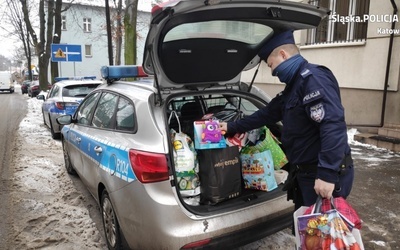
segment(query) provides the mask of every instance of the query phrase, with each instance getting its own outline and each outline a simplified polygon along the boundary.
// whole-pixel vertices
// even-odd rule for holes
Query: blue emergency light
[[[56,77],[54,78],[56,82],[64,80],[95,80],[96,78],[96,76],[76,76],[72,77]]]
[[[107,80],[125,78],[144,77],[148,77],[148,76],[143,70],[142,66],[131,65],[127,66],[123,66],[119,65],[120,66],[104,66],[101,68],[101,72],[102,78]]]

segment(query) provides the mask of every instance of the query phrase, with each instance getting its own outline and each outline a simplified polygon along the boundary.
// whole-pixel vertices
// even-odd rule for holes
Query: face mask
[[[272,74],[273,76],[277,76],[281,82],[287,83],[291,83],[290,82],[297,71],[300,65],[304,60],[304,58],[299,54],[297,54],[279,64],[273,71]]]

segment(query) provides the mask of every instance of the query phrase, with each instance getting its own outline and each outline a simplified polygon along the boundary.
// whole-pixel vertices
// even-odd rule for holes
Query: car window
[[[108,93],[104,93],[101,97],[98,104],[94,114],[92,122],[92,126],[100,128],[112,128],[114,127],[113,120],[117,104],[118,98],[118,96],[114,94]]]
[[[63,91],[62,93],[63,97],[83,97],[85,96],[95,89],[98,85],[99,84],[83,84],[81,85],[73,85],[64,87]]]
[[[263,40],[268,35],[274,31],[271,27],[262,24],[249,22],[237,21],[215,20],[213,21],[204,22],[186,23],[178,26],[170,30],[164,38],[164,42],[179,40],[183,39],[200,38],[211,38],[224,39],[242,42],[249,44],[257,44]]]
[[[120,130],[126,130],[133,131],[135,127],[134,116],[134,108],[133,104],[126,99],[124,98],[120,97],[118,104],[117,114],[116,115],[117,129]]]
[[[84,100],[77,111],[76,120],[77,118],[77,123],[80,124],[88,125],[90,124],[90,120],[95,106],[97,102],[97,100],[101,93],[97,92],[95,93]]]
[[[51,98],[58,95],[60,87],[59,89],[59,86],[54,86],[51,90],[49,94],[49,97],[47,98]]]

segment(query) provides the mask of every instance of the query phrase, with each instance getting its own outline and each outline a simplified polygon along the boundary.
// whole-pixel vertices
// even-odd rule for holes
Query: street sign
[[[61,44],[52,44],[51,47],[51,58],[52,62],[81,62],[82,60],[81,45]]]

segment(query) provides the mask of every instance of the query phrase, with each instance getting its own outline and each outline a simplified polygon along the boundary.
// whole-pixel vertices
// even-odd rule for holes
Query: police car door
[[[83,167],[82,156],[85,152],[82,147],[82,143],[86,143],[88,135],[82,131],[88,131],[88,128],[91,124],[91,118],[99,98],[101,94],[97,92],[86,97],[78,109],[74,116],[75,122],[64,128],[63,134],[65,138],[68,143],[68,151],[71,162],[78,174],[81,175],[83,174]]]
[[[81,128],[81,132],[84,136],[81,142],[80,148],[83,153],[82,156],[82,162],[83,172],[81,178],[84,178],[89,189],[92,193],[96,193],[98,184],[102,176],[108,176],[107,172],[108,163],[107,156],[108,152],[111,147],[110,142],[114,135],[115,120],[114,115],[115,114],[119,96],[108,92],[103,92],[99,100],[93,113],[90,126],[84,127]]]

